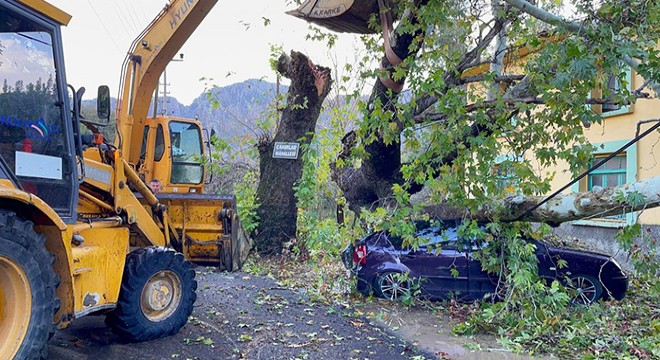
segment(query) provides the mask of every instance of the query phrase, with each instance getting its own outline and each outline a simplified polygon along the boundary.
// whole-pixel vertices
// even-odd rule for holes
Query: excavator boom
[[[118,146],[129,163],[134,164],[139,160],[142,141],[142,135],[151,102],[151,98],[156,88],[161,75],[170,61],[176,54],[208,13],[216,4],[218,0],[171,0],[161,12],[134,42],[123,65],[124,78],[120,88],[120,100],[117,108]]]

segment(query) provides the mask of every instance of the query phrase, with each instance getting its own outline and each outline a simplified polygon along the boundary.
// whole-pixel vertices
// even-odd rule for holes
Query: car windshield
[[[403,245],[403,238],[390,234],[387,235],[387,240],[394,248],[408,250],[412,248],[419,249],[439,249],[453,251],[465,251],[469,249],[473,251],[483,248],[487,243],[480,241],[473,237],[468,239],[459,233],[459,226],[452,226],[446,227],[429,225],[428,222],[424,223],[417,223],[418,230],[414,235],[419,239],[415,246]],[[378,244],[382,246],[382,233],[377,233],[378,235],[369,239],[369,242],[374,245]]]

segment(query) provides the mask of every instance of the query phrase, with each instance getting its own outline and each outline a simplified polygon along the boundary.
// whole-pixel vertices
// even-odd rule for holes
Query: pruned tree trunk
[[[271,139],[265,136],[260,139],[258,145],[260,160],[260,178],[257,193],[259,224],[252,235],[258,252],[262,254],[280,254],[283,243],[296,236],[297,204],[293,187],[301,177],[303,169],[302,154],[299,154],[297,159],[284,159],[272,157],[275,142],[299,143],[301,149],[310,144],[324,100],[331,88],[332,82],[329,69],[315,65],[302,53],[292,51],[290,56],[282,55],[278,61],[278,72],[291,80],[286,103],[274,137]]]

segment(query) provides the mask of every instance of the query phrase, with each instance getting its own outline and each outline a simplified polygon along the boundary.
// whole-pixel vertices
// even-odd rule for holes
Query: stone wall
[[[618,228],[605,227],[585,225],[577,225],[570,223],[565,223],[560,226],[553,229],[553,233],[560,237],[574,237],[584,242],[598,252],[613,256],[626,270],[631,270],[632,266],[627,255],[619,246],[615,237],[619,230]],[[656,238],[660,238],[660,225],[643,225],[643,231],[649,231],[650,235]]]

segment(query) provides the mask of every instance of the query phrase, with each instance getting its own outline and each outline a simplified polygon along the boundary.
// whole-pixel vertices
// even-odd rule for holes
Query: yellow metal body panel
[[[114,171],[111,165],[101,163],[100,158],[98,155],[98,150],[86,150],[84,154],[85,178],[85,182],[103,191],[107,192],[111,191],[115,182],[114,179]]]
[[[72,270],[75,293],[75,317],[79,317],[92,312],[113,307],[118,299],[126,257],[129,250],[129,232],[126,227],[120,228],[110,228],[90,229],[79,232],[85,241],[80,245],[72,247],[73,266]]]
[[[221,259],[221,252],[222,248],[229,248],[231,240],[228,236],[223,236],[223,227],[220,218],[220,212],[223,204],[221,201],[207,200],[187,200],[165,200],[164,202],[168,207],[171,224],[182,236],[184,254],[193,261],[204,262],[216,262]]]
[[[74,317],[75,302],[74,297],[74,288],[72,268],[73,268],[73,261],[71,253],[71,243],[72,233],[69,226],[65,231],[61,231],[57,228],[53,226],[45,226],[37,225],[34,230],[46,237],[46,249],[55,256],[54,269],[60,280],[60,284],[57,289],[57,295],[61,302],[60,307],[54,318],[59,328],[66,328]]]
[[[53,225],[62,231],[66,231],[66,226],[57,213],[47,204],[37,196],[12,187],[0,186],[0,206],[1,208],[4,201],[15,201],[33,207],[35,211],[35,216],[44,217]]]
[[[129,226],[138,233],[133,244],[139,246],[165,246],[165,235],[150,212],[145,209],[133,192],[129,184],[141,185],[147,191],[145,186],[134,171],[123,159],[120,151],[114,151],[113,166],[99,162],[101,159],[97,149],[93,149],[85,151],[85,182],[80,188],[78,212],[83,218],[105,218],[119,215],[123,216],[125,222],[124,226]]]
[[[71,19],[71,15],[58,8],[47,2],[42,0],[17,0],[21,3],[52,19],[56,21],[62,25],[67,25]]]
[[[73,317],[74,307],[72,271],[73,264],[71,256],[71,232],[54,210],[36,196],[12,187],[12,184],[2,183],[0,187],[0,207],[15,211],[22,217],[33,222],[35,231],[45,236],[47,250],[55,256],[54,269],[60,280],[60,285],[56,291],[61,303],[61,306],[53,321],[64,328]]]
[[[129,187],[127,183],[127,178],[124,171],[128,170],[134,178],[137,178],[137,174],[135,174],[124,160],[120,158],[118,151],[116,154],[115,163],[120,165],[116,166],[116,180],[114,192],[115,208],[120,208],[126,213],[128,224],[134,226],[142,235],[139,239],[143,240],[139,245],[143,245],[165,246],[165,236],[163,232],[156,223],[150,212],[146,210]]]

